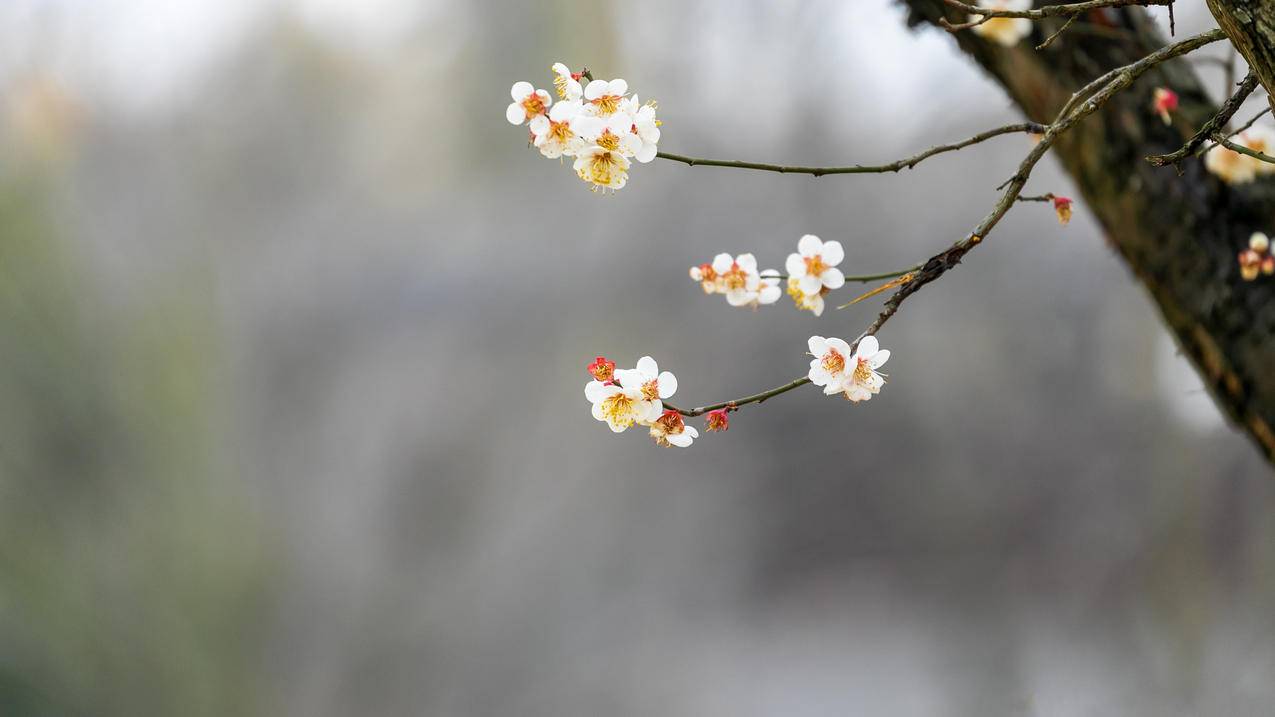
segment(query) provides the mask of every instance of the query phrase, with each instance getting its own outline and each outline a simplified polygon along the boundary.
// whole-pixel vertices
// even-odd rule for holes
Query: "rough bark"
[[[1275,4],[1267,0],[1207,0],[1208,7],[1222,29],[1252,69],[1267,92],[1270,105],[1275,111],[1275,53]]]
[[[1161,64],[1059,140],[1053,151],[1071,177],[1111,243],[1150,292],[1172,333],[1200,373],[1221,409],[1249,434],[1269,460],[1275,461],[1275,284],[1275,280],[1242,281],[1236,257],[1253,231],[1275,230],[1275,178],[1232,188],[1206,172],[1200,160],[1186,160],[1180,176],[1172,167],[1154,167],[1143,158],[1176,150],[1217,111],[1186,58]],[[1034,34],[1011,49],[995,45],[966,30],[953,34],[954,40],[1005,89],[1029,120],[1049,123],[1075,90],[1109,70],[1135,61],[1166,43],[1143,9],[1094,11],[1077,22],[1044,50],[1034,50],[1062,21],[1037,23]],[[964,20],[938,0],[899,0],[910,8],[910,24]],[[1151,111],[1152,93],[1157,86],[1169,86],[1180,95],[1181,107],[1172,126],[1167,126]]]

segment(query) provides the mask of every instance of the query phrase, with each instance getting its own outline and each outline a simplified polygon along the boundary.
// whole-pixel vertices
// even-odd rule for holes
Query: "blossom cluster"
[[[655,102],[642,104],[636,94],[629,95],[627,81],[620,79],[591,81],[581,72],[573,72],[561,62],[551,66],[557,102],[548,93],[524,81],[516,82],[511,89],[512,103],[508,106],[506,118],[511,124],[528,126],[531,144],[547,158],[573,157],[573,170],[595,190],[618,190],[626,185],[632,159],[646,164],[656,157],[661,122],[656,118]]]
[[[1205,154],[1205,168],[1228,184],[1237,185],[1252,182],[1258,177],[1275,173],[1275,165],[1216,144]],[[1232,143],[1270,156],[1275,154],[1275,130],[1268,126],[1256,125],[1243,131],[1229,139]]]
[[[842,339],[813,336],[808,340],[808,347],[812,357],[807,376],[814,385],[823,387],[825,395],[844,394],[845,398],[853,402],[866,401],[879,392],[886,380],[877,370],[890,358],[890,351],[881,349],[876,338],[870,335],[862,338],[853,353],[848,343]]]
[[[688,447],[699,434],[693,426],[686,426],[679,411],[664,408],[663,400],[671,397],[677,390],[677,379],[671,372],[659,370],[657,362],[650,356],[641,357],[633,369],[616,369],[613,362],[599,355],[587,368],[593,379],[586,385],[584,391],[586,399],[592,403],[592,414],[596,420],[606,422],[613,432],[620,433],[636,425],[646,427],[657,444],[664,446]]]
[[[613,432],[621,433],[635,426],[645,427],[656,444],[663,446],[689,447],[700,434],[695,427],[686,424],[682,412],[663,403],[677,391],[677,379],[671,372],[659,370],[657,362],[650,356],[641,357],[633,369],[617,369],[614,361],[598,355],[587,369],[592,378],[584,387],[585,398],[592,404],[592,414],[595,419],[608,425]],[[880,392],[886,377],[877,371],[890,358],[890,351],[881,349],[875,336],[864,336],[853,351],[844,339],[811,336],[807,345],[812,356],[807,377],[811,383],[824,389],[825,395],[842,395],[851,402],[867,401]],[[712,432],[729,430],[729,412],[739,409],[734,401],[705,414],[706,431]]]
[[[1248,248],[1239,253],[1238,258],[1242,278],[1246,281],[1254,281],[1260,274],[1269,276],[1275,273],[1275,256],[1272,256],[1270,240],[1265,233],[1257,232],[1251,235]]]
[[[787,292],[799,309],[808,310],[818,316],[824,311],[824,294],[845,284],[845,276],[837,266],[844,260],[844,250],[838,241],[824,242],[814,235],[803,235],[798,242],[797,252],[789,254],[785,263],[786,276],[772,269],[758,271],[756,258],[750,253],[733,256],[727,253],[718,254],[712,262],[690,267],[689,274],[691,279],[699,283],[706,294],[724,294],[731,305],[753,307],[775,303],[779,299],[781,282],[785,282]]]
[[[1006,47],[1011,47],[1032,33],[1032,20],[1025,18],[1014,18],[994,17],[972,27],[975,33],[987,39]],[[1032,9],[1032,0],[979,0],[977,6],[993,10],[1024,11]],[[972,15],[971,20],[976,21],[984,17],[980,15]]]

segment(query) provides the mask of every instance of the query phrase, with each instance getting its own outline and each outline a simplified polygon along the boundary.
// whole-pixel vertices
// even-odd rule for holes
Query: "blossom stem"
[[[859,165],[836,167],[791,166],[733,160],[698,158],[659,151],[656,156],[660,158],[684,163],[690,166],[709,166],[726,167],[818,176],[840,174],[890,173],[912,168],[931,156],[961,149],[1001,135],[1015,133],[1029,133],[1038,134],[1044,132],[1044,126],[1034,122],[1024,122],[994,128],[955,143],[935,146],[916,155],[884,165]]]
[[[1215,133],[1212,137],[1213,141],[1228,149],[1238,153],[1243,154],[1267,163],[1275,164],[1275,157],[1270,156],[1263,153],[1235,143],[1231,141],[1220,133]]]
[[[686,417],[693,417],[702,415],[710,411],[755,403],[760,403],[770,398],[811,383],[810,379],[806,377],[801,377],[778,387],[756,394],[735,400],[689,409],[680,409],[665,401],[664,406],[668,409],[674,410]]]
[[[901,276],[921,268],[919,264],[905,269],[876,274],[854,275],[845,275],[844,278],[846,282],[858,282],[862,283]],[[781,274],[760,277],[764,279],[776,279],[785,280],[789,278],[787,275]]]

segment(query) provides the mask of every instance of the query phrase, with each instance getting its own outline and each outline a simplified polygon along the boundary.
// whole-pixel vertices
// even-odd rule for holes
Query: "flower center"
[[[532,91],[521,103],[526,115],[526,119],[529,120],[545,112],[545,106],[543,101],[538,93]]]
[[[609,151],[618,151],[620,143],[620,138],[613,134],[608,129],[596,140],[597,145]]]
[[[612,185],[617,177],[623,171],[617,155],[610,152],[603,152],[592,156],[585,167],[580,172],[581,178],[594,184],[605,187]]]
[[[667,434],[674,435],[681,434],[684,430],[684,422],[680,414],[673,410],[669,410],[664,412],[656,422],[662,427]]]
[[[823,261],[821,255],[816,255],[812,257],[804,257],[807,274],[813,276],[820,276],[828,267]]]
[[[642,385],[641,392],[644,400],[651,401],[659,399],[658,379],[652,379]]]
[[[859,358],[856,366],[853,372],[852,377],[855,383],[866,385],[870,383],[873,373],[872,369],[867,359]]]
[[[565,143],[575,135],[571,130],[568,122],[551,122],[548,134],[551,140],[561,143]]]
[[[845,366],[845,357],[835,349],[829,349],[827,353],[822,357],[822,367],[828,373],[834,376],[841,374],[844,370]]]
[[[727,289],[737,290],[746,288],[747,277],[744,271],[734,262],[730,269],[722,275],[723,282]]]
[[[627,427],[634,423],[633,411],[635,406],[634,400],[624,393],[616,393],[602,401],[602,412],[609,422],[615,425]]]
[[[553,82],[557,93],[560,99],[566,99],[567,95],[568,77],[560,74],[555,76]]]
[[[598,115],[602,116],[608,116],[614,113],[618,110],[622,97],[615,95],[605,95],[592,100],[592,104],[597,108]]]

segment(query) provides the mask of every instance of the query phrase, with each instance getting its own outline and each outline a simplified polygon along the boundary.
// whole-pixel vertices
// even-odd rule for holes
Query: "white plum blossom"
[[[625,157],[634,157],[642,147],[642,139],[631,131],[632,122],[628,116],[622,113],[616,113],[608,117],[600,117],[582,113],[574,116],[571,120],[571,129],[583,142],[584,147],[595,145],[608,151],[617,152]]]
[[[728,253],[720,253],[709,263],[690,268],[690,278],[701,283],[705,293],[721,293],[725,295],[729,304],[733,306],[755,306],[777,302],[781,293],[779,286],[779,273],[772,269],[759,272],[754,254],[746,253],[733,257]]]
[[[1275,172],[1275,164],[1270,163],[1229,149],[1220,145],[1216,145],[1205,154],[1205,168],[1229,184],[1242,184],[1254,181],[1257,177]],[[1230,140],[1235,144],[1271,156],[1275,156],[1275,130],[1266,125],[1258,125],[1241,132]]]
[[[592,145],[578,150],[573,168],[582,180],[593,185],[593,190],[608,189],[617,190],[623,188],[627,182],[630,161],[619,152],[610,150],[597,145]]]
[[[1003,46],[1012,47],[1032,32],[1032,20],[1025,18],[1012,18],[994,17],[972,28],[975,33]],[[976,4],[980,7],[995,10],[1023,11],[1031,9],[1033,0],[981,0]],[[983,17],[982,15],[972,15],[970,20],[977,20]]]
[[[511,124],[518,125],[527,122],[532,133],[538,135],[543,133],[548,129],[549,121],[547,111],[552,103],[552,99],[546,91],[535,89],[532,84],[523,80],[514,84],[511,89],[511,95],[513,102],[507,107],[507,119]]]
[[[627,81],[621,79],[607,80],[593,80],[584,87],[585,111],[590,114],[601,117],[608,117],[620,110],[624,98],[628,91]]]
[[[574,156],[585,142],[572,130],[571,123],[581,110],[581,103],[577,100],[569,100],[553,105],[548,116],[549,120],[544,132],[535,135],[534,146],[538,148],[543,156],[550,158],[558,158],[562,156]]]
[[[669,398],[677,391],[677,378],[669,371],[660,372],[656,361],[651,356],[643,356],[637,363],[634,369],[615,370],[615,378],[626,391],[632,390],[638,392],[638,399],[646,406],[644,416],[641,420],[653,421],[665,411],[661,400]]]
[[[807,376],[814,385],[823,387],[825,395],[831,395],[842,391],[847,368],[851,355],[850,345],[841,338],[827,338],[820,336],[811,336],[808,340],[809,353],[813,356]]]
[[[626,186],[633,161],[650,162],[657,156],[661,131],[654,101],[643,105],[636,95],[630,96],[627,82],[623,79],[589,80],[583,72],[574,72],[564,63],[556,62],[550,67],[558,102],[547,91],[537,89],[529,82],[516,82],[511,89],[512,102],[507,109],[507,120],[514,125],[527,124],[531,134],[531,143],[545,158],[573,157],[572,170],[594,190],[618,190]]]
[[[675,410],[665,410],[655,421],[651,421],[649,433],[658,445],[664,446],[689,447],[695,438],[699,436],[697,429],[686,425],[681,415]]]
[[[808,348],[813,356],[807,376],[814,385],[823,387],[825,395],[843,393],[847,399],[853,402],[868,400],[885,384],[885,378],[875,370],[889,360],[890,352],[879,348],[879,343],[874,336],[869,335],[861,339],[855,352],[851,355],[850,346],[843,339],[812,336],[808,341]]]
[[[878,340],[872,335],[861,338],[855,354],[849,365],[849,370],[842,381],[842,388],[847,399],[853,402],[866,401],[879,392],[885,381],[884,377],[875,370],[885,364],[891,355],[889,350],[880,349]]]
[[[659,417],[659,411],[652,412],[652,403],[644,399],[642,388],[628,388],[613,382],[590,381],[585,388],[585,396],[592,404],[592,415],[596,419],[607,423],[613,432],[622,432],[636,423],[645,423]]]
[[[802,293],[806,295],[820,294],[825,287],[830,290],[839,288],[845,284],[844,274],[835,267],[844,259],[844,251],[840,243],[836,241],[823,242],[815,235],[803,235],[798,243],[798,252],[788,255],[785,266],[790,278],[795,278]]]
[[[640,162],[645,163],[652,161],[656,156],[661,132],[660,127],[661,123],[656,117],[656,106],[652,101],[644,105],[640,104],[638,97],[635,95],[624,102],[624,109],[631,121],[631,132],[639,138],[641,144],[635,154],[635,158]]]
[[[787,294],[792,297],[797,308],[803,310],[809,310],[817,317],[821,315],[825,307],[825,302],[823,296],[828,290],[823,288],[817,293],[807,295],[800,289],[800,279],[791,276],[787,281]]]
[[[566,65],[560,62],[556,62],[551,66],[551,70],[554,74],[554,86],[560,100],[579,100],[583,95],[583,87],[579,81],[580,77],[577,73],[572,73]]]

